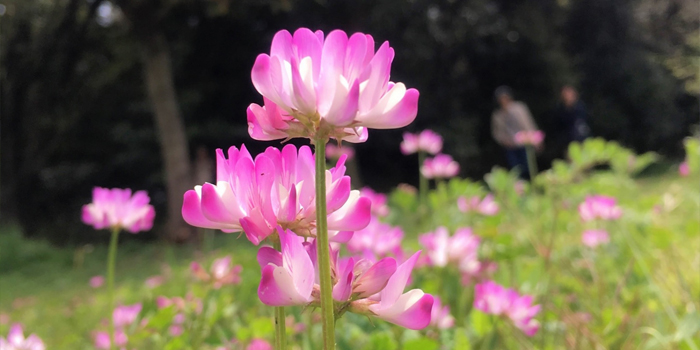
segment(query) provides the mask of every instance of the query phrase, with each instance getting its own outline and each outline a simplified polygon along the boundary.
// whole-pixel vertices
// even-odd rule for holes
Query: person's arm
[[[504,147],[513,147],[513,143],[508,134],[503,124],[503,120],[497,116],[497,112],[492,113],[491,123],[492,135],[496,142],[500,145]]]
[[[535,122],[527,105],[523,103],[518,103],[518,112],[519,121],[523,129],[531,131],[538,130],[538,128]]]

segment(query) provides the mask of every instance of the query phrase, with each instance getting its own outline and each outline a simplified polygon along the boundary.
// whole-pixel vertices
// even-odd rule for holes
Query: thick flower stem
[[[420,170],[425,160],[426,156],[425,151],[418,151],[418,157],[419,165],[418,163],[419,183],[419,193],[420,201],[424,204],[427,200],[427,194],[429,185],[428,183],[428,179],[424,176]]]
[[[535,150],[533,146],[526,146],[526,156],[528,165],[528,169],[531,182],[534,181],[534,177],[538,174],[537,164]]]
[[[275,328],[276,332],[275,343],[275,350],[286,350],[286,320],[285,311],[284,307],[275,307]],[[281,251],[281,245],[279,241],[274,242],[274,248]]]
[[[115,307],[114,288],[114,280],[116,256],[117,251],[119,228],[112,228],[111,237],[109,248],[107,266],[107,280],[109,315],[109,327],[110,349],[115,349],[115,329],[112,314]]]
[[[325,350],[331,350],[335,349],[334,314],[334,308],[332,296],[332,284],[331,277],[329,244],[327,226],[326,190],[325,173],[326,169],[325,156],[325,146],[328,139],[324,137],[318,137],[314,139],[315,145],[315,163],[316,217],[317,253],[317,259],[319,268],[320,284],[320,300],[322,316],[323,342]]]

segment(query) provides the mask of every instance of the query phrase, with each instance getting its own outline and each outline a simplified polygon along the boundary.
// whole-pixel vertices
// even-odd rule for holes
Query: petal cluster
[[[150,199],[145,191],[137,191],[132,195],[132,189],[111,189],[96,187],[93,190],[93,196],[92,203],[83,206],[82,211],[82,221],[86,224],[92,226],[96,229],[124,229],[132,233],[149,230],[152,228],[155,215],[155,209],[149,204]]]
[[[408,155],[419,152],[424,152],[435,155],[441,151],[443,146],[443,140],[441,136],[432,130],[425,130],[417,134],[407,133],[403,133],[403,140],[400,145],[401,151],[404,155]]]
[[[419,243],[425,248],[429,266],[444,267],[450,264],[455,265],[462,273],[476,273],[480,270],[481,264],[478,259],[478,250],[480,243],[479,237],[473,234],[471,228],[461,228],[457,229],[454,235],[450,236],[446,227],[438,227],[435,231],[423,234],[419,236]]]
[[[609,243],[609,235],[607,231],[603,230],[587,230],[582,233],[582,243],[587,246],[591,248],[598,247],[596,246]]]
[[[434,295],[434,301],[431,316],[431,325],[439,329],[447,329],[453,327],[455,319],[450,313],[450,309],[448,305],[442,305],[440,298]]]
[[[326,158],[333,160],[338,160],[342,156],[346,156],[346,160],[350,160],[354,158],[355,154],[354,148],[347,146],[340,145],[336,145],[331,142],[326,145],[325,152]]]
[[[396,254],[401,249],[401,245],[404,235],[403,230],[399,227],[395,227],[380,221],[374,216],[367,227],[361,230],[354,232],[353,236],[347,243],[347,248],[349,252],[359,254],[366,258],[373,259],[376,257],[384,257],[392,253]]]
[[[353,142],[363,142],[367,137],[367,128],[390,129],[406,126],[414,120],[417,114],[418,90],[407,89],[403,83],[394,83],[389,80],[391,65],[395,52],[386,41],[376,51],[373,36],[357,32],[349,36],[341,30],[334,30],[325,36],[323,32],[300,28],[292,34],[284,29],[274,36],[269,54],[260,54],[255,61],[251,75],[254,87],[264,97],[264,107],[252,103],[248,109],[249,134],[256,140],[270,140],[297,137],[314,138],[319,131],[337,139],[343,139]]]
[[[203,269],[199,263],[193,261],[190,265],[190,270],[197,279],[207,282],[212,282],[213,288],[218,289],[225,285],[236,284],[240,283],[241,279],[240,274],[242,267],[238,265],[233,266],[231,256],[226,256],[215,260],[214,261],[211,266],[209,273]]]
[[[468,199],[462,195],[458,199],[458,206],[459,210],[465,213],[476,212],[483,215],[490,216],[497,214],[499,210],[499,206],[497,202],[495,202],[493,195],[489,194],[482,199],[478,196],[473,196]]]
[[[0,336],[0,350],[45,350],[46,348],[42,340],[36,335],[32,334],[25,338],[21,324],[13,324],[8,333],[6,338]]]
[[[442,179],[454,177],[460,172],[460,165],[450,156],[445,154],[439,154],[432,158],[427,158],[422,165],[420,170],[422,175],[426,178],[431,179]]]
[[[246,237],[256,245],[270,235],[278,225],[301,236],[314,237],[316,224],[314,156],[308,146],[296,147],[290,144],[281,150],[271,147],[253,159],[245,147],[230,147],[227,159],[222,150],[217,150],[217,184],[206,183],[185,193],[182,212],[185,221],[194,226],[217,229],[227,232],[245,231]],[[339,232],[349,232],[363,228],[369,223],[371,201],[361,197],[359,191],[350,189],[350,177],[345,175],[345,157],[341,156],[335,168],[326,171],[328,227],[332,232],[331,240],[341,241],[349,239],[350,235],[335,235]]]
[[[488,281],[475,286],[474,301],[474,308],[488,314],[499,315],[505,315],[512,321],[514,325],[520,329],[528,336],[533,336],[539,328],[539,322],[533,318],[540,312],[540,305],[533,305],[533,297],[528,295],[519,295],[518,292],[512,289],[508,289],[492,281]]]
[[[371,202],[371,211],[372,215],[379,217],[384,217],[388,215],[390,210],[387,204],[387,197],[385,194],[376,192],[369,187],[365,187],[360,190],[360,195],[365,198],[368,198]]]
[[[532,146],[536,146],[542,143],[544,139],[545,135],[543,131],[537,130],[525,130],[517,132],[514,136],[515,143],[521,146],[525,146],[529,145]]]
[[[622,209],[618,206],[614,197],[599,195],[595,195],[591,196],[587,196],[584,201],[580,204],[578,208],[581,220],[585,222],[598,219],[603,220],[615,220],[620,218],[622,214]]]

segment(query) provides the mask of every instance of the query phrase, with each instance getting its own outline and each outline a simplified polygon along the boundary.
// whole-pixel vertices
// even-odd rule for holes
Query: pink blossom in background
[[[42,340],[36,335],[32,334],[25,338],[23,329],[20,324],[13,324],[8,333],[6,338],[0,336],[0,350],[45,350],[46,348]]]
[[[450,328],[454,326],[454,317],[450,314],[450,310],[449,306],[445,305],[443,306],[439,297],[433,296],[434,299],[431,316],[431,325],[439,329],[446,329]]]
[[[367,253],[372,256],[384,257],[400,248],[404,234],[402,229],[398,226],[394,227],[388,224],[382,223],[374,216],[367,227],[359,231],[355,231],[352,238],[348,241],[346,246],[349,252],[362,254]]]
[[[492,216],[498,213],[499,209],[499,205],[495,201],[493,195],[489,194],[482,199],[479,198],[479,196],[473,196],[468,199],[466,197],[460,196],[458,199],[458,206],[459,210],[465,213],[476,212],[488,216]]]
[[[417,134],[405,133],[403,135],[403,140],[400,145],[401,151],[404,155],[408,155],[419,152],[424,152],[435,155],[441,151],[443,146],[443,140],[440,135],[431,130],[425,130]]]
[[[294,334],[298,334],[303,332],[306,328],[305,324],[301,322],[296,322],[296,318],[292,315],[288,315],[285,320],[285,324],[287,329],[291,329]]]
[[[338,160],[341,156],[345,155],[347,157],[346,160],[348,161],[354,158],[355,154],[355,150],[351,147],[347,146],[337,146],[335,143],[331,142],[326,145],[325,154],[328,159]]]
[[[376,216],[380,217],[384,217],[388,215],[390,210],[387,204],[388,200],[386,194],[376,192],[369,187],[363,187],[360,191],[360,196],[364,198],[368,198],[371,203],[371,213]]]
[[[683,161],[679,166],[679,174],[684,177],[687,177],[690,173],[690,169],[689,165],[687,161]]]
[[[432,158],[427,158],[424,162],[420,169],[421,173],[425,178],[432,179],[444,179],[456,176],[460,170],[460,166],[451,156],[444,154],[439,154]]]
[[[150,199],[145,191],[137,191],[132,195],[132,189],[109,189],[98,187],[93,188],[93,196],[92,203],[83,206],[82,211],[82,221],[86,224],[92,226],[96,229],[124,229],[132,233],[136,233],[140,231],[146,231],[152,229],[155,212],[153,206],[149,205]]]
[[[150,289],[153,289],[161,285],[165,282],[165,277],[160,275],[156,275],[148,278],[144,281],[145,286]]]
[[[248,240],[257,245],[273,232],[277,224],[301,236],[315,237],[315,165],[314,156],[308,146],[301,146],[297,152],[296,146],[288,144],[281,150],[271,147],[253,159],[244,146],[239,150],[234,146],[228,150],[228,160],[221,149],[217,150],[217,185],[206,183],[185,193],[182,211],[183,217],[190,225],[221,230],[225,232],[244,231]],[[350,177],[345,175],[344,155],[334,168],[326,171],[328,226],[331,241],[346,241],[352,235],[333,235],[339,232],[349,233],[363,228],[369,223],[371,203],[369,199],[362,198],[358,190],[351,190]]]
[[[313,138],[319,132],[351,142],[364,142],[367,138],[367,128],[382,129],[400,128],[411,123],[416,117],[419,92],[414,89],[407,89],[404,84],[389,81],[390,70],[395,51],[385,41],[376,52],[373,36],[356,32],[349,37],[342,30],[334,30],[324,37],[323,31],[313,32],[306,28],[300,28],[292,34],[285,30],[280,31],[273,37],[270,54],[260,54],[255,61],[251,75],[254,87],[263,96],[264,106],[251,104],[247,110],[249,133],[255,140],[271,140],[298,137]]]
[[[105,282],[105,278],[102,276],[98,276],[100,275],[96,276],[90,277],[89,284],[92,288],[97,288],[101,287],[104,283]]]
[[[528,295],[521,296],[514,289],[507,289],[500,285],[492,281],[488,281],[476,285],[474,295],[474,308],[488,314],[499,315],[505,315],[512,321],[514,325],[520,329],[528,336],[533,336],[539,328],[539,324],[534,318],[539,312],[542,306],[538,305],[533,305],[533,297]]]
[[[139,303],[131,305],[125,305],[116,307],[113,312],[113,322],[115,327],[120,328],[127,326],[133,323],[136,319],[142,308],[142,304]]]
[[[585,222],[598,219],[605,220],[615,220],[620,218],[622,214],[622,210],[616,203],[616,199],[612,197],[600,195],[594,195],[592,196],[587,196],[584,201],[580,204],[578,208],[581,220]]]
[[[4,325],[9,323],[10,321],[10,317],[8,314],[4,313],[0,313],[0,325]]]
[[[454,264],[462,273],[475,273],[479,271],[480,267],[480,263],[478,259],[478,251],[480,243],[480,238],[472,233],[471,228],[461,228],[457,229],[454,235],[450,236],[446,227],[438,227],[435,231],[420,235],[418,239],[420,244],[425,248],[428,259],[428,265],[438,267],[444,267],[450,264]]]
[[[514,139],[515,143],[522,146],[529,145],[536,146],[542,143],[545,137],[543,132],[539,130],[529,131],[531,130],[523,130],[525,131],[520,131],[515,134]]]
[[[521,180],[517,180],[514,185],[514,189],[515,193],[519,196],[521,196],[525,193],[526,187],[527,186],[525,181]]]
[[[257,338],[254,338],[249,344],[246,348],[246,350],[273,350],[273,348],[271,344],[265,340]]]
[[[582,233],[582,243],[587,246],[593,248],[599,245],[605,244],[609,243],[609,235],[607,231],[603,230],[587,230]]]
[[[461,280],[462,286],[468,286],[475,282],[490,279],[492,275],[496,272],[498,268],[498,264],[492,261],[479,261],[479,267],[472,271],[462,272]]]
[[[110,340],[110,336],[108,332],[95,332],[94,334],[93,343],[96,348],[102,350],[109,350],[111,344]],[[116,346],[124,346],[128,343],[128,338],[125,332],[121,329],[116,329],[114,334],[115,342]]]
[[[199,263],[193,261],[190,265],[190,269],[195,278],[205,282],[212,282],[215,289],[219,289],[224,285],[239,284],[241,280],[240,275],[242,268],[240,265],[232,265],[232,260],[230,256],[225,256],[225,257],[214,260],[210,269],[210,273],[208,273],[203,269]]]
[[[183,326],[179,324],[173,324],[168,327],[168,331],[171,336],[175,337],[179,336],[183,334],[184,330]]]

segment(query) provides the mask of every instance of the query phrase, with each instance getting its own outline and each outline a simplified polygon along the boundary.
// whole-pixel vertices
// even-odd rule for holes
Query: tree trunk
[[[164,237],[170,241],[187,239],[192,229],[184,223],[181,213],[183,195],[192,185],[187,137],[186,137],[184,125],[177,102],[177,98],[174,86],[170,56],[165,38],[162,33],[156,31],[141,41],[143,52],[143,67],[148,96],[152,105],[163,159],[167,192],[167,218],[166,231]]]

